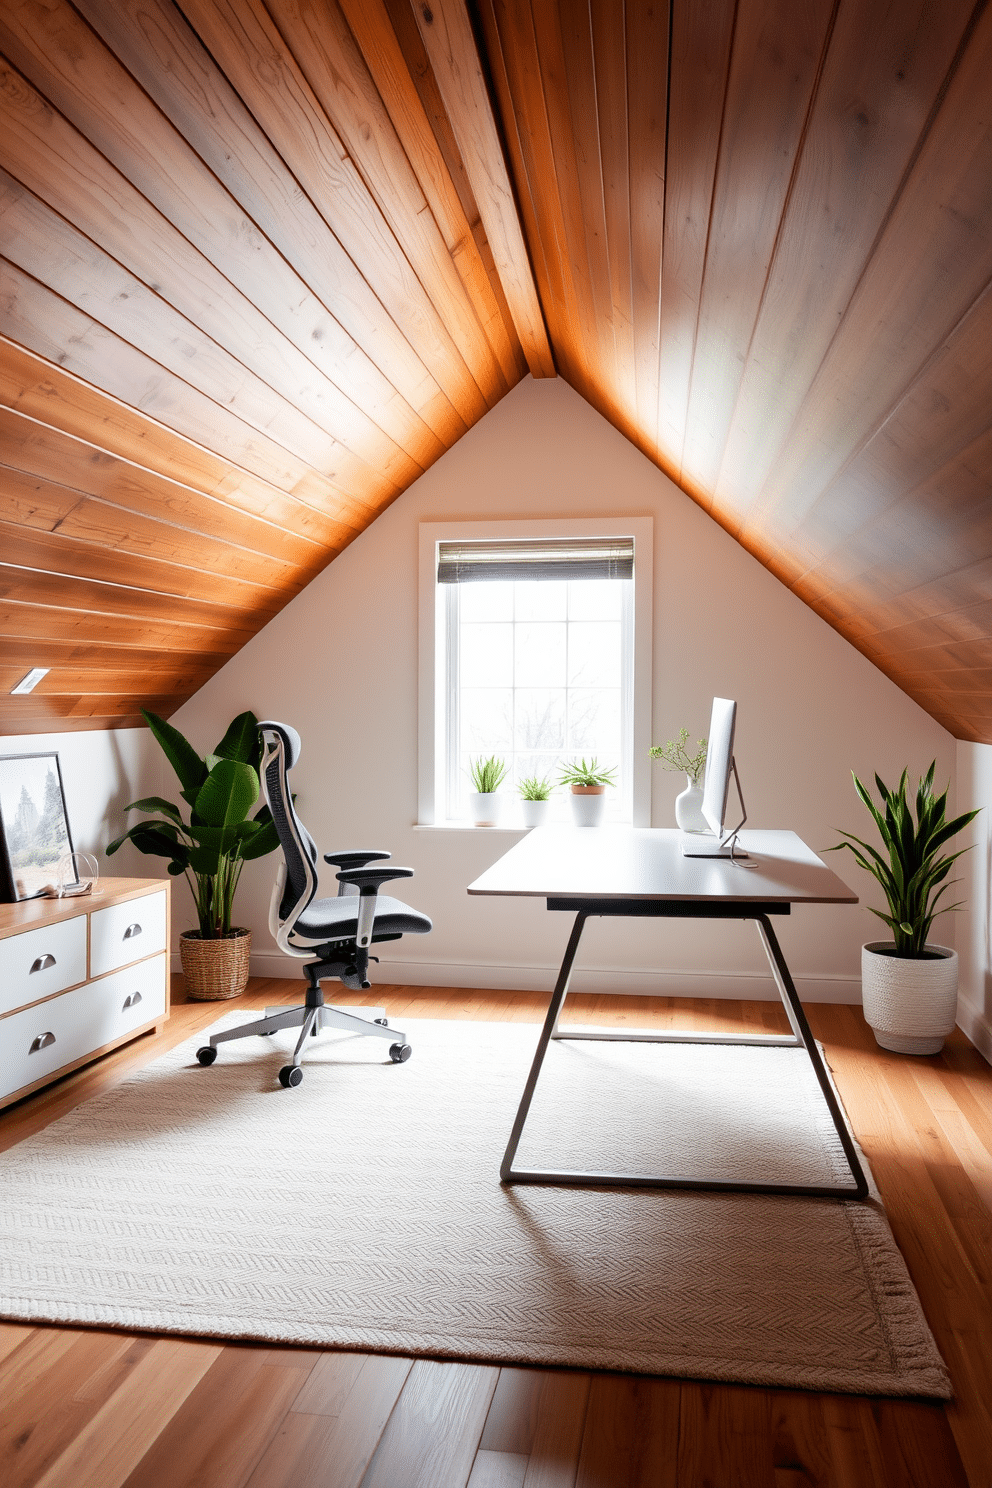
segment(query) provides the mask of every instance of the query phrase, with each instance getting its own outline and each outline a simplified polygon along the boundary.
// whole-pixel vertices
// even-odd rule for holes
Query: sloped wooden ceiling
[[[136,723],[139,702],[168,714],[523,375],[559,373],[817,611],[961,738],[992,740],[992,6],[952,0],[471,0],[119,0],[1,0],[0,261],[0,729],[10,732]],[[30,665],[53,669],[29,698],[6,696]]]

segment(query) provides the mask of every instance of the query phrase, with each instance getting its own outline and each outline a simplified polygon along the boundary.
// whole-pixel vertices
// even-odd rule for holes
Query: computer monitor
[[[736,842],[737,835],[747,818],[734,759],[734,743],[737,701],[714,697],[712,706],[708,741],[702,812],[713,834],[711,838],[704,834],[682,837],[681,854],[688,857],[720,857],[738,859],[749,856]],[[736,783],[742,814],[741,822],[729,831],[725,830],[730,781],[732,773]]]

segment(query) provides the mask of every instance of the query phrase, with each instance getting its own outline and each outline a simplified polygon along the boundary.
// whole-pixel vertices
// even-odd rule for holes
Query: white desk
[[[682,857],[677,829],[536,828],[468,887],[471,895],[545,897],[549,910],[575,912],[575,920],[499,1175],[504,1183],[526,1183],[660,1187],[794,1194],[861,1199],[868,1195],[867,1183],[857,1153],[807,1021],[769,916],[790,913],[792,904],[857,904],[857,896],[793,833],[786,831],[744,831],[739,836],[752,868],[726,860]],[[852,1173],[852,1185],[823,1187],[637,1174],[515,1168],[514,1158],[551,1039],[579,1039],[804,1047],[811,1062]],[[559,1020],[584,925],[589,916],[754,920],[792,1029],[790,1036],[561,1030]]]

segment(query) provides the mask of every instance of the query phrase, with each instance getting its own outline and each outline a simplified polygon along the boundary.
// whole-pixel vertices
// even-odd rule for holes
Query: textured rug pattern
[[[536,1041],[534,1027],[466,1022],[407,1023],[415,1056],[405,1065],[391,1065],[379,1040],[324,1035],[310,1045],[302,1087],[284,1092],[275,1079],[291,1045],[290,1034],[224,1045],[214,1067],[199,1068],[191,1040],[0,1157],[0,1314],[14,1318],[522,1363],[579,1366],[826,1390],[948,1396],[948,1378],[880,1203],[667,1191],[500,1187],[498,1166]],[[518,1159],[522,1165],[843,1181],[847,1167],[807,1060],[789,1049],[569,1043],[553,1044]]]

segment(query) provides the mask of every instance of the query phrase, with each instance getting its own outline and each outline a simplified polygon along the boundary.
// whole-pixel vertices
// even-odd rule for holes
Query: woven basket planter
[[[893,942],[869,942],[862,949],[862,987],[864,1015],[881,1047],[900,1053],[930,1055],[940,1053],[945,1037],[955,1026],[958,982],[958,955],[952,948],[927,944],[928,957],[921,959],[895,957]]]
[[[225,1000],[238,996],[244,991],[248,981],[251,944],[251,930],[244,928],[231,930],[230,936],[212,939],[202,939],[197,931],[184,931],[180,937],[180,956],[188,997],[193,1000]]]

